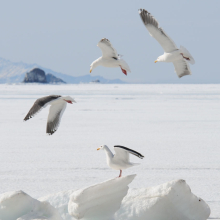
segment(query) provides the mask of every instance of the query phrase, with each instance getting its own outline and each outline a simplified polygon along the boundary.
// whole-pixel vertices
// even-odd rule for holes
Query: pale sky
[[[124,58],[129,65],[132,72],[125,76],[119,68],[110,68],[98,67],[92,73],[92,75],[100,75],[108,79],[118,78],[129,81],[136,82],[153,82],[159,83],[163,82],[214,83],[220,83],[219,58],[220,23],[220,15],[219,11],[220,5],[220,0],[203,1],[199,0],[187,0],[183,1],[173,0],[159,0],[155,1],[139,0],[132,1],[124,0],[116,0],[106,1],[100,0],[84,1],[64,0],[66,1],[50,0],[42,0],[34,1],[26,0],[12,1],[2,1],[0,9],[0,27],[1,31],[0,38],[0,57],[16,62],[35,63],[58,72],[75,76],[79,76],[89,74],[90,64],[96,59],[101,56],[101,50],[96,46],[99,40],[104,37],[108,38],[116,49],[118,53],[124,55]],[[139,7],[147,10],[159,21],[160,25],[178,46],[182,45],[188,49],[196,61],[195,65],[191,65],[193,76],[186,76],[180,79],[177,76],[171,63],[154,63],[157,57],[163,54],[163,50],[156,40],[151,37],[140,19],[138,12]]]

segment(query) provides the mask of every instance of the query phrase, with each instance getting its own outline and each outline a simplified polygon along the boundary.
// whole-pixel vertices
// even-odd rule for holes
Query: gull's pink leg
[[[124,74],[127,75],[127,71],[120,66],[121,69]]]
[[[120,170],[120,174],[119,177],[123,176],[122,175],[122,170]]]
[[[190,58],[186,57],[184,57],[183,53],[180,53],[183,57],[184,58],[187,60],[190,60]]]

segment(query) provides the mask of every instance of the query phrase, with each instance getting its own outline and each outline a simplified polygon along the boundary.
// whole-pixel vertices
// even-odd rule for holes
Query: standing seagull
[[[121,57],[113,47],[109,40],[105,38],[102,38],[97,45],[102,51],[102,57],[99,58],[93,62],[90,66],[90,73],[91,73],[93,69],[99,66],[110,67],[120,67],[122,71],[126,76],[127,74],[127,72],[131,72],[129,67],[128,65]]]
[[[56,131],[58,128],[64,111],[65,111],[67,103],[74,104],[71,102],[75,102],[75,100],[69,96],[63,97],[59,95],[52,95],[44,97],[43,97],[36,100],[34,104],[24,119],[25,122],[37,114],[41,109],[46,107],[47,105],[51,105],[50,110],[49,108],[49,113],[47,121],[47,125],[46,132],[47,133],[50,135],[51,135],[56,132]]]
[[[134,155],[142,159],[145,157],[143,155],[129,148],[118,145],[114,146],[115,154],[114,156],[113,154],[108,147],[109,146],[103,145],[96,150],[100,150],[100,149],[105,151],[107,158],[107,163],[109,167],[116,170],[120,170],[119,178],[120,177],[122,176],[122,170],[125,169],[129,168],[136,165],[139,165],[139,163],[131,163],[129,160],[129,153]]]
[[[174,64],[175,70],[179,78],[186,75],[191,75],[191,71],[188,62],[192,64],[196,63],[195,62],[193,58],[187,49],[182,46],[181,45],[179,50],[176,45],[173,41],[164,31],[159,25],[158,21],[147,11],[144,9],[140,9],[139,12],[141,18],[144,24],[148,30],[151,36],[155,38],[157,40],[164,50],[164,54],[158,57],[155,63],[158,62],[171,62]]]

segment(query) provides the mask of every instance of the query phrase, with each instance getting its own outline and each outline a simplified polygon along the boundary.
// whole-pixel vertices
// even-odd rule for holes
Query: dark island
[[[66,83],[61,79],[56,77],[52,74],[48,73],[49,74],[45,74],[45,72],[39,68],[35,68],[25,74],[25,79],[24,77],[23,83],[44,83],[55,84]]]

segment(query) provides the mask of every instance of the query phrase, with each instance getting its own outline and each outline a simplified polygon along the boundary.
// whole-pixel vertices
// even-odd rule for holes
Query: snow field
[[[185,179],[194,193],[205,200],[211,208],[211,218],[220,218],[220,194],[219,155],[220,151],[219,144],[220,117],[219,113],[220,107],[220,85],[90,85],[67,85],[63,86],[45,85],[0,85],[0,107],[1,111],[0,128],[1,138],[0,153],[1,166],[0,171],[1,193],[21,190],[36,198],[61,191],[75,190],[118,176],[117,172],[108,168],[104,154],[95,150],[102,144],[106,144],[112,149],[113,145],[119,144],[135,149],[146,157],[141,161],[141,165],[124,171],[122,175],[137,174],[136,180],[130,184],[130,188],[144,188],[164,183],[176,179]],[[68,105],[57,133],[49,137],[45,133],[48,107],[28,122],[23,122],[24,117],[36,99],[49,94],[69,95],[76,99],[76,104]],[[139,159],[132,156],[131,161],[139,163]]]

